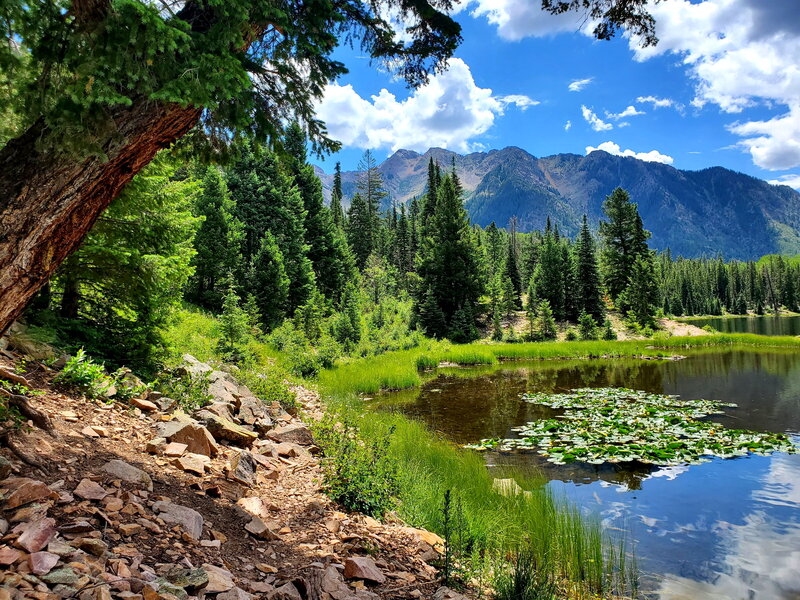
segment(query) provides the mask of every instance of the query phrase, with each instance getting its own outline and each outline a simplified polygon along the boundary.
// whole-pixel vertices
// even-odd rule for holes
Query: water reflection
[[[751,456],[732,460],[715,460],[701,465],[662,468],[630,465],[552,465],[534,454],[506,454],[493,452],[486,455],[488,467],[537,465],[549,478],[553,492],[571,499],[588,512],[599,514],[608,528],[627,530],[636,543],[637,559],[645,574],[642,582],[646,597],[667,600],[690,599],[739,599],[800,598],[800,455]],[[727,426],[796,434],[800,431],[800,354],[788,352],[713,351],[693,355],[682,361],[608,360],[517,363],[478,369],[453,369],[436,377],[421,389],[381,398],[382,409],[398,410],[419,419],[461,443],[488,437],[509,437],[510,428],[530,420],[554,414],[552,410],[519,401],[523,392],[549,391],[560,392],[579,387],[630,387],[653,392],[734,402],[740,406],[715,419]]]
[[[800,335],[800,316],[753,316],[743,317],[711,317],[699,319],[693,319],[686,321],[701,328],[707,325],[718,331],[725,333],[748,333],[771,336],[795,336]]]

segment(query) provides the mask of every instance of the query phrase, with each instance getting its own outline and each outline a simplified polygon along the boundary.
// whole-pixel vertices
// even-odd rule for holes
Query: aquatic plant
[[[740,429],[728,429],[717,423],[701,420],[710,415],[724,413],[723,409],[734,404],[705,400],[681,400],[678,396],[654,394],[623,388],[584,388],[561,394],[532,394],[523,396],[524,401],[549,407],[564,413],[549,419],[541,419],[513,429],[520,437],[507,439],[486,439],[466,447],[479,450],[496,449],[503,451],[536,449],[551,462],[559,464],[581,461],[593,464],[636,461],[656,465],[698,464],[709,461],[712,457],[731,458],[751,453],[764,455],[779,451],[794,453],[796,448],[786,434],[758,432]]]

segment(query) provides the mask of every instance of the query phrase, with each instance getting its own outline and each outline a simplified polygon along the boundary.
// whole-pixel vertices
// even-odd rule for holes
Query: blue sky
[[[653,8],[661,43],[654,49],[644,49],[626,35],[606,43],[592,39],[575,13],[555,18],[540,11],[535,0],[472,0],[454,16],[462,24],[464,41],[447,71],[419,90],[410,90],[364,58],[358,49],[341,48],[337,54],[351,72],[329,87],[318,109],[334,137],[343,140],[343,151],[320,162],[328,173],[338,159],[346,171],[355,168],[364,150],[370,147],[380,161],[400,147],[421,151],[435,144],[461,153],[516,145],[538,156],[567,152],[584,154],[597,147],[616,153],[625,153],[691,170],[719,165],[773,181],[783,181],[800,189],[800,7],[797,0],[666,0]]]

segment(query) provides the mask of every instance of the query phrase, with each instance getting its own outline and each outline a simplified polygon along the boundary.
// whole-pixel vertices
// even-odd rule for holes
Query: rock
[[[170,442],[174,442],[186,444],[188,451],[197,454],[202,454],[213,458],[219,453],[219,449],[213,436],[205,427],[191,421],[176,421],[164,423],[158,427],[158,435],[165,438]]]
[[[170,583],[185,589],[188,593],[193,593],[207,585],[210,581],[206,570],[199,568],[190,568],[172,567],[163,577]]]
[[[204,474],[207,466],[210,462],[210,459],[206,456],[200,454],[188,453],[174,460],[173,464],[183,471],[194,473],[200,476]]]
[[[467,597],[449,588],[442,586],[435,593],[432,600],[468,600]]]
[[[118,527],[118,531],[124,536],[129,537],[140,533],[143,529],[142,525],[134,523],[127,524],[123,524]]]
[[[14,563],[22,557],[23,553],[13,548],[3,545],[5,546],[0,546],[0,565],[10,565]]]
[[[269,411],[264,403],[256,397],[243,397],[240,401],[240,405],[237,415],[238,419],[243,423],[254,427],[258,430],[264,432],[268,431],[272,426],[272,421],[270,417]]]
[[[106,427],[94,425],[88,427],[95,432],[99,437],[109,437],[109,431]]]
[[[255,483],[255,475],[257,466],[252,454],[247,451],[240,451],[231,458],[229,464],[229,477],[233,480],[248,486],[253,486]]]
[[[303,600],[303,598],[293,583],[290,582],[276,589],[267,596],[267,600]]]
[[[275,444],[273,448],[279,456],[294,457],[309,457],[310,453],[304,448],[297,443],[283,442],[281,443]]]
[[[164,580],[156,580],[155,582],[157,589],[157,593],[154,597],[154,600],[188,600],[189,596],[188,592],[183,588]],[[145,600],[149,597],[145,594]],[[146,585],[143,592],[147,589]]]
[[[96,432],[94,428],[88,426],[81,429],[80,433],[87,437],[92,438],[97,438],[101,436]]]
[[[9,478],[0,482],[0,490],[12,491],[5,498],[3,505],[4,510],[9,510],[20,507],[33,502],[41,502],[47,500],[58,500],[58,494],[40,481],[28,478]]]
[[[367,557],[352,557],[345,560],[344,577],[350,579],[360,579],[374,583],[381,584],[386,581],[386,577],[371,558]]]
[[[513,478],[504,478],[506,479],[495,478],[492,483],[492,489],[500,495],[509,497],[521,494],[523,490]]]
[[[10,461],[4,457],[0,455],[0,480],[4,480],[9,476],[13,469],[13,466]]]
[[[252,600],[253,596],[240,588],[234,586],[233,588],[221,594],[217,595],[217,600]]]
[[[226,592],[234,587],[233,575],[229,571],[217,566],[209,564],[203,564],[202,567],[205,571],[208,579],[208,583],[204,589],[205,594],[213,593]]]
[[[258,439],[258,434],[248,430],[241,426],[227,419],[222,418],[206,410],[201,410],[196,414],[197,418],[204,422],[209,431],[218,439],[223,439],[235,444],[245,446],[251,445],[254,440]]]
[[[108,495],[108,492],[101,486],[95,482],[87,478],[83,478],[73,492],[78,497],[88,500],[100,501]]]
[[[70,543],[83,551],[94,556],[101,557],[108,551],[108,545],[100,539],[85,537],[87,538],[81,538]]]
[[[186,444],[174,442],[171,442],[165,446],[162,451],[162,455],[169,457],[180,457],[187,451],[188,447]]]
[[[153,491],[153,482],[149,475],[144,471],[121,460],[115,459],[110,461],[101,467],[103,471],[116,478],[133,484],[142,485],[149,491]]]
[[[40,520],[24,523],[19,525],[12,530],[13,534],[18,532],[19,536],[15,542],[16,546],[25,550],[30,553],[37,552],[45,548],[48,544],[56,535],[55,520],[51,518],[45,518]]]
[[[159,406],[153,402],[144,399],[136,398],[131,398],[131,405],[145,412],[154,412],[159,410]]]
[[[178,404],[177,400],[167,397],[160,397],[155,400],[150,399],[158,406],[161,412],[168,413],[173,411],[177,408]]]
[[[232,405],[224,402],[215,402],[195,412],[198,413],[205,411],[209,412],[223,419],[233,421],[233,415],[231,409]]]
[[[153,504],[153,511],[157,513],[159,518],[168,523],[175,523],[182,526],[192,539],[199,540],[202,535],[204,521],[202,515],[193,509],[183,506],[164,501],[160,501]]]
[[[279,530],[279,526],[275,523],[270,521],[266,521],[258,517],[254,516],[250,522],[245,527],[246,530],[255,536],[267,540],[274,540],[279,539],[277,532]]]
[[[213,369],[210,365],[203,363],[191,355],[189,354],[184,354],[182,358],[184,363],[178,370],[194,378],[202,378],[211,373]]]
[[[146,452],[153,454],[160,454],[163,452],[167,445],[166,439],[162,437],[155,437],[147,442],[146,447]]]
[[[41,551],[30,554],[29,559],[29,563],[32,573],[38,576],[45,575],[51,571],[56,565],[60,559],[60,556],[46,551]]]
[[[82,520],[72,521],[59,527],[59,531],[64,534],[73,534],[90,532],[94,530],[94,526],[86,520],[80,519]]]
[[[45,582],[52,585],[59,584],[70,586],[75,584],[80,580],[80,576],[70,567],[64,567],[59,569],[53,570],[49,573],[40,577]]]
[[[202,547],[219,549],[220,547],[221,549],[221,541],[219,540],[202,540],[201,539],[200,544]]]
[[[267,507],[261,498],[257,497],[246,497],[238,500],[236,504],[250,515],[265,520],[269,518],[269,512]]]
[[[284,442],[290,442],[305,446],[313,445],[313,438],[310,431],[305,425],[295,424],[277,427],[271,430],[267,435],[268,438],[279,443]]]

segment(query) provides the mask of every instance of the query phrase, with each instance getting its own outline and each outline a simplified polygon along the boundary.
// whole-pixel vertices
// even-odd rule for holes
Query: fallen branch
[[[28,399],[24,396],[11,393],[4,389],[0,388],[0,394],[7,396],[8,400],[8,405],[17,409],[23,417],[31,421],[36,426],[43,430],[53,437],[58,437],[55,427],[51,418],[45,413],[31,406]]]
[[[28,380],[22,376],[12,372],[0,367],[0,379],[4,379],[13,383],[27,387],[30,387]]]

